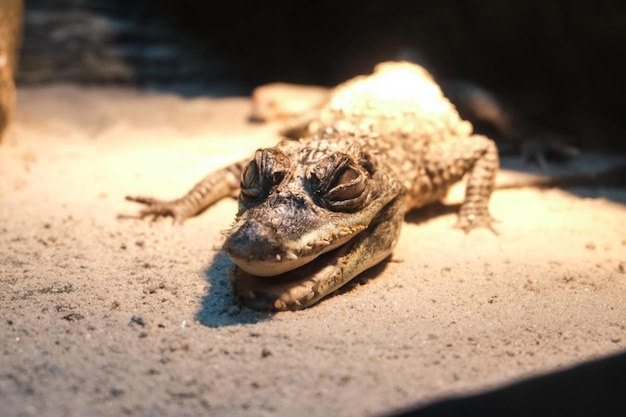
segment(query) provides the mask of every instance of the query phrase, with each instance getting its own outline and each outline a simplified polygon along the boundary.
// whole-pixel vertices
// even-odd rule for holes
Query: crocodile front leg
[[[495,233],[492,224],[494,220],[489,211],[489,200],[495,186],[495,178],[499,163],[497,147],[493,141],[483,135],[473,135],[462,140],[438,142],[431,144],[424,157],[424,175],[420,176],[419,180],[412,193],[413,200],[421,204],[425,194],[431,202],[443,198],[451,185],[461,180],[464,176],[468,175],[465,197],[461,206],[456,227],[468,232],[477,227],[486,227]]]
[[[459,164],[465,163],[468,168],[469,174],[464,200],[461,206],[458,220],[455,226],[467,232],[478,227],[485,227],[497,234],[492,225],[494,220],[489,211],[489,201],[495,187],[495,179],[499,164],[498,150],[494,142],[484,136],[476,135],[469,138],[469,145],[466,151],[466,159]]]
[[[259,277],[248,274],[236,267],[229,273],[234,296],[241,305],[260,310],[299,310],[310,306],[349,282],[359,274],[381,262],[390,255],[397,241],[403,222],[406,205],[405,194],[401,193],[379,212],[367,228],[350,241],[333,251],[323,254],[314,261],[297,269],[284,274],[272,277]]]
[[[164,200],[143,196],[126,196],[126,200],[136,202],[147,206],[139,212],[138,217],[142,218],[151,216],[155,218],[168,216],[172,217],[175,223],[181,223],[188,218],[194,216],[221,199],[230,196],[236,197],[240,187],[241,172],[249,160],[245,160],[231,165],[217,171],[214,171],[199,182],[190,190],[186,194],[179,198],[171,200]]]

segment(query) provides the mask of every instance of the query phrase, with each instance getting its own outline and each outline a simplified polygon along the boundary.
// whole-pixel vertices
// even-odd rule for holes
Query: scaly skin
[[[170,202],[141,197],[126,197],[147,205],[140,215],[170,215],[180,222],[240,188],[238,214],[223,247],[235,265],[230,275],[233,292],[238,302],[251,308],[275,310],[298,309],[310,306],[390,255],[396,243],[406,211],[443,199],[451,185],[468,175],[466,194],[456,226],[467,232],[476,227],[493,227],[488,207],[498,165],[498,154],[494,143],[486,137],[472,134],[472,124],[462,120],[427,72],[416,64],[399,62],[378,64],[373,75],[357,77],[336,87],[325,106],[301,120],[302,138],[295,141],[283,140],[276,147],[258,150],[248,166],[239,163],[208,176],[183,197]],[[242,178],[239,184],[233,180],[239,172]]]

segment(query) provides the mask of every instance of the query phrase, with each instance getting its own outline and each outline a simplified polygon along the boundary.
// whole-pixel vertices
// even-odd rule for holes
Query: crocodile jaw
[[[289,233],[289,222],[285,220],[286,226],[267,221],[259,221],[246,213],[240,217],[232,229],[224,246],[226,252],[235,265],[248,274],[258,277],[274,277],[297,269],[316,260],[321,255],[331,251],[347,243],[367,227],[369,219],[362,215],[347,217],[329,214],[325,216],[319,216],[319,210],[315,210],[314,213],[300,212],[298,223],[304,224],[308,221],[316,224],[308,224],[309,232],[299,233]],[[326,219],[323,223],[316,220],[321,218]]]
[[[300,267],[276,276],[268,277],[261,277],[247,273],[237,266],[229,272],[229,276],[234,296],[239,303],[258,310],[296,310],[308,307],[316,303],[322,298],[345,284],[344,280],[332,280],[337,267],[339,258],[349,250],[352,243],[348,243],[334,250],[323,254],[314,260]]]
[[[357,233],[352,233],[343,237],[331,240],[320,239],[313,245],[306,245],[303,247],[316,247],[321,248],[317,251],[309,250],[304,251],[288,250],[276,250],[273,256],[267,257],[256,257],[253,255],[241,256],[231,250],[228,253],[230,258],[237,266],[250,275],[261,277],[273,277],[299,268],[317,259],[320,255],[333,250],[349,241]]]

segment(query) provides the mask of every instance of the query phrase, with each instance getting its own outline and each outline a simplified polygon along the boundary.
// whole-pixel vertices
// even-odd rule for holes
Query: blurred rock
[[[281,83],[270,83],[255,88],[252,94],[252,108],[250,118],[251,120],[260,122],[293,118],[312,110],[321,106],[328,97],[330,93],[330,89],[318,86]]]
[[[13,77],[17,64],[17,53],[21,37],[23,4],[22,0],[0,0],[0,142],[8,124],[12,113],[15,102],[15,86]]]
[[[166,90],[185,95],[193,96],[201,93],[218,96],[244,92],[237,89],[236,83],[228,81],[228,71],[221,60],[217,59],[207,45],[211,40],[194,32],[189,34],[180,28],[175,18],[177,14],[194,13],[186,6],[169,2],[144,0],[125,1],[121,0],[29,0],[25,12],[25,22],[26,26],[18,84],[27,85],[66,82],[87,85],[131,85],[152,90]]]

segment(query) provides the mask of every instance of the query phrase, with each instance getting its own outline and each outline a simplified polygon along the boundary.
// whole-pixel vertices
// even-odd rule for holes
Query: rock
[[[164,0],[36,0],[29,0],[25,13],[24,39],[20,59],[20,69],[17,79],[18,85],[38,85],[54,83],[71,83],[85,85],[112,85],[135,86],[152,90],[173,92],[188,96],[195,96],[206,93],[217,96],[249,93],[244,89],[240,88],[234,78],[229,81],[231,71],[211,49],[212,38],[207,35],[201,36],[184,30],[186,26],[181,16],[195,15],[187,0],[179,4]]]
[[[23,6],[23,0],[1,0],[0,9],[0,142],[8,124],[15,104],[15,86],[13,77],[17,64],[17,54],[21,37]]]

